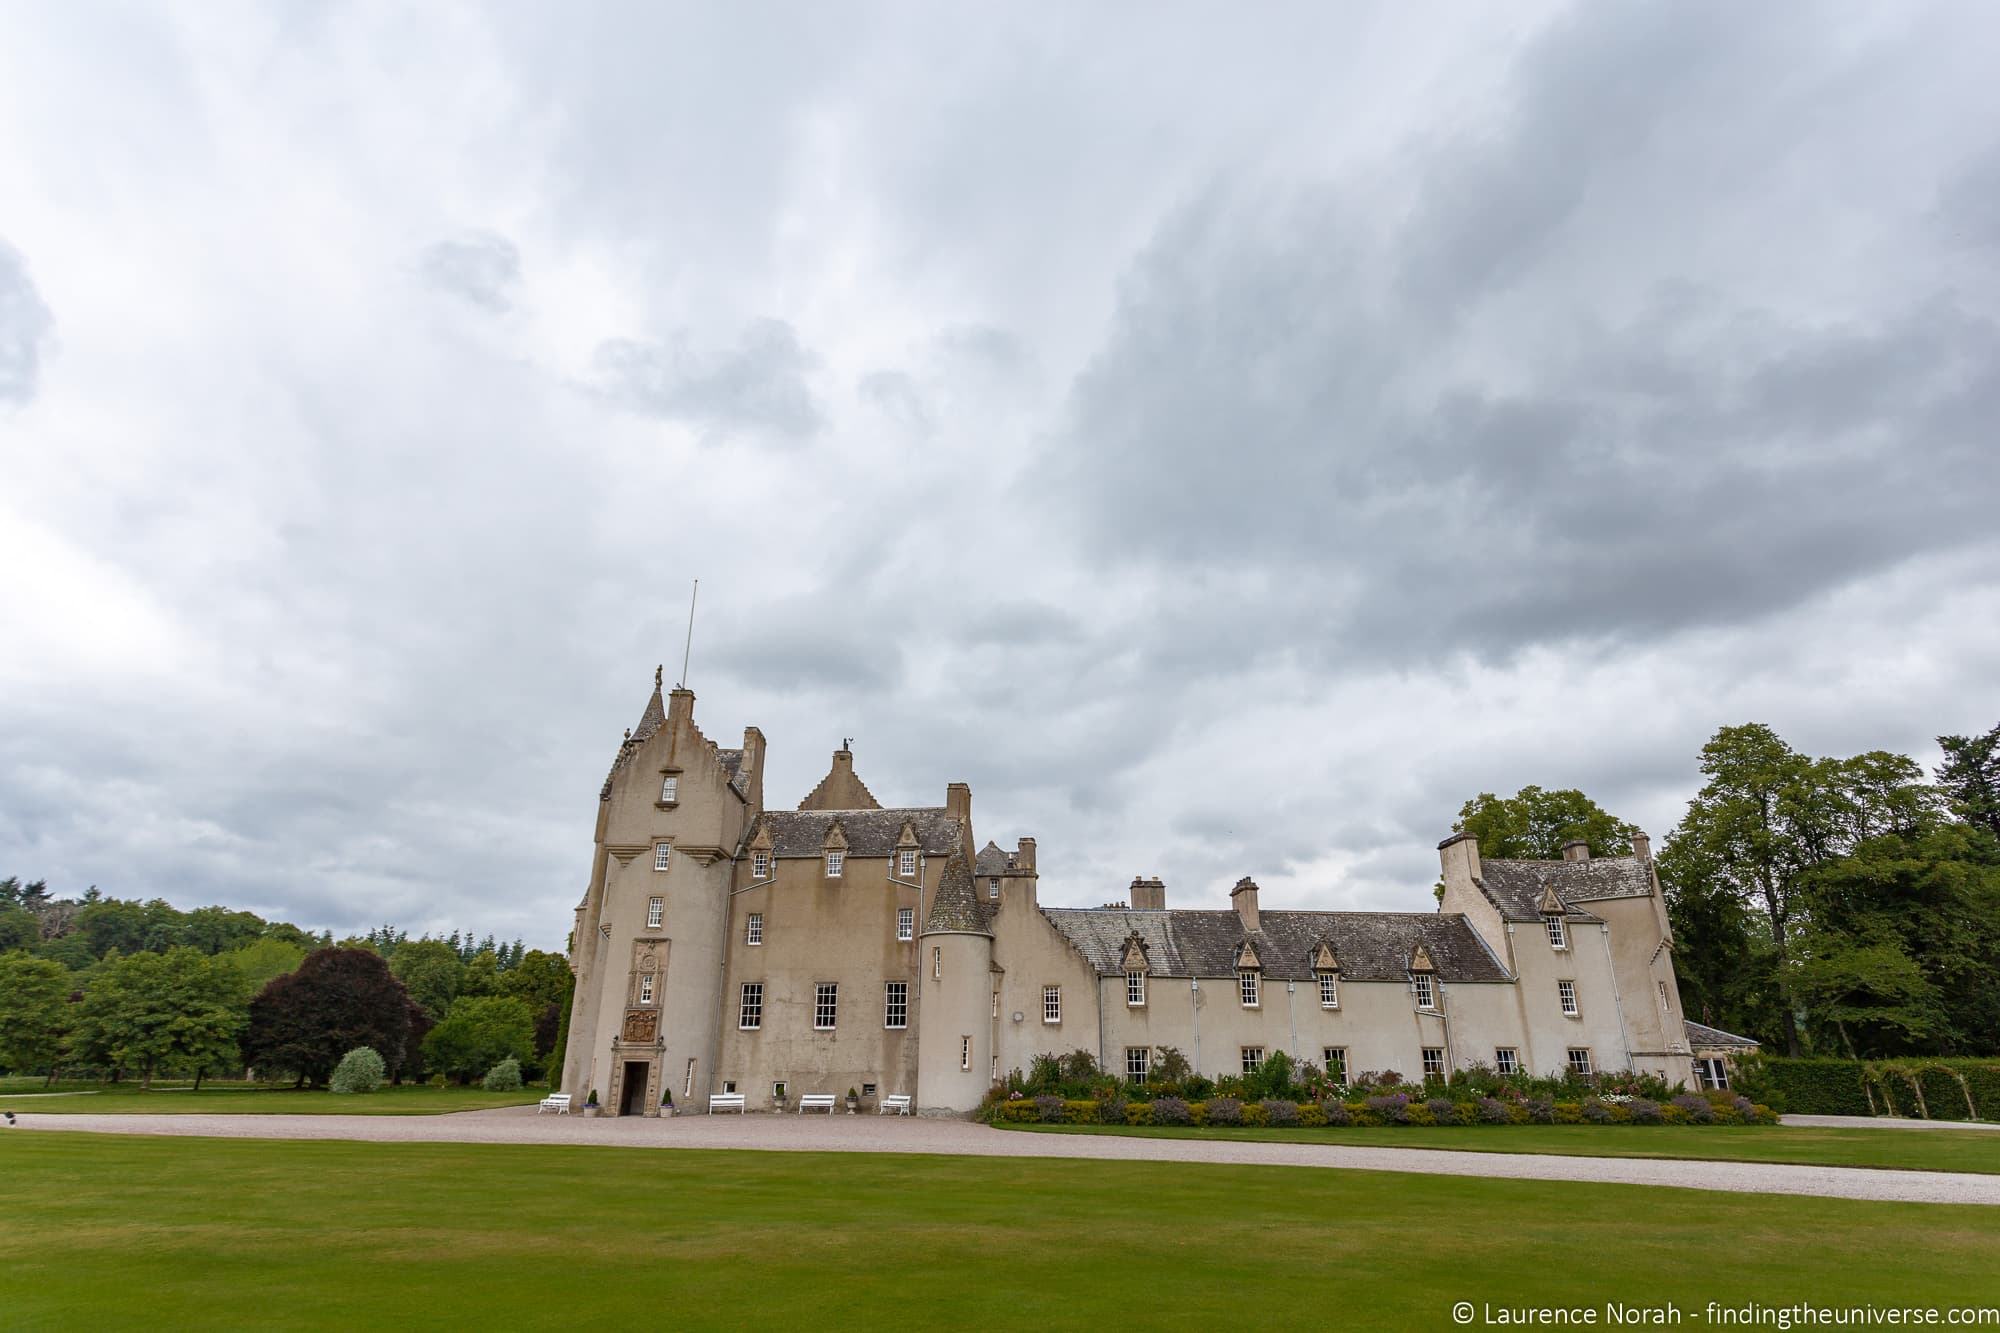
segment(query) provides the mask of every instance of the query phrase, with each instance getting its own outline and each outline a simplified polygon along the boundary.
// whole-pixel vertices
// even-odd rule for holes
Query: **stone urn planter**
[[[858,1094],[855,1089],[850,1089],[845,1099],[847,1112],[851,1115],[858,1114],[859,1100]]]

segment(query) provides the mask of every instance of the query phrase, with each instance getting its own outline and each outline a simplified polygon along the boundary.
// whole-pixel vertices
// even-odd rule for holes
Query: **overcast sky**
[[[598,786],[661,661],[677,675],[690,580],[702,580],[689,683],[711,739],[765,729],[773,805],[796,803],[844,735],[885,804],[940,804],[947,781],[970,782],[979,839],[1039,838],[1044,902],[1095,905],[1158,873],[1174,905],[1214,905],[1247,873],[1276,905],[1429,909],[1438,840],[1473,793],[1571,785],[1663,836],[1698,783],[1698,747],[1721,724],[1763,720],[1813,754],[1891,748],[1934,762],[1932,737],[2000,722],[2000,119],[2000,13],[1990,5],[1096,6],[7,5],[0,63],[0,872],[192,906],[216,900],[315,927],[471,928],[558,947],[587,876]]]

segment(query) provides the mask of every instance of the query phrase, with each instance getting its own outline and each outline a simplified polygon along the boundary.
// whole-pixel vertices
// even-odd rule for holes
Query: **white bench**
[[[893,1111],[898,1115],[907,1116],[912,1114],[912,1097],[908,1095],[892,1095],[882,1098],[877,1114],[887,1114]]]
[[[560,1115],[566,1115],[570,1113],[571,1094],[565,1093],[555,1093],[539,1101],[537,1113],[553,1112]]]
[[[746,1112],[746,1095],[739,1093],[712,1093],[708,1099],[710,1114],[723,1110],[734,1110],[741,1114]]]
[[[810,1109],[822,1109],[832,1116],[837,1098],[832,1094],[802,1094],[799,1100],[798,1113],[802,1114]]]

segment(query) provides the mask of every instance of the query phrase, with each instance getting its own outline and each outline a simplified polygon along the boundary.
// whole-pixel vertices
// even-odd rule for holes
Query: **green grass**
[[[1696,1312],[1708,1301],[1932,1303],[1992,1299],[2000,1256],[2000,1209],[1698,1193],[1629,1186],[1170,1163],[552,1147],[181,1139],[0,1131],[0,1176],[16,1206],[0,1235],[0,1304],[8,1329],[263,1326],[751,1327],[874,1328],[1248,1327],[1329,1322],[1345,1328],[1447,1327],[1450,1302],[1675,1302]]]
[[[1004,1124],[1000,1128],[1022,1132],[1242,1140],[1575,1156],[1761,1162],[2000,1174],[2000,1131],[1760,1126],[1489,1126],[1311,1129],[1091,1126]]]
[[[386,1086],[372,1094],[341,1095],[322,1090],[274,1088],[236,1083],[205,1083],[198,1093],[183,1083],[156,1082],[152,1091],[141,1091],[136,1083],[58,1082],[52,1090],[66,1095],[44,1096],[41,1079],[0,1078],[0,1109],[41,1114],[204,1113],[406,1115],[483,1109],[533,1103],[545,1094],[538,1088],[500,1094],[475,1087]]]

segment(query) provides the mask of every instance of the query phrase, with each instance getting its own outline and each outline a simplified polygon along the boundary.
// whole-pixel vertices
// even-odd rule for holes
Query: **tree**
[[[2000,723],[1983,735],[1974,737],[1951,735],[1939,736],[1937,740],[1946,760],[1936,771],[1936,778],[1960,819],[1980,826],[2000,839]]]
[[[137,1067],[147,1088],[159,1069],[190,1069],[199,1081],[203,1074],[232,1062],[243,1021],[235,976],[193,948],[177,947],[161,954],[145,953],[109,958],[92,978],[77,1009],[76,1040],[86,1056],[119,1068]]]
[[[40,933],[39,921],[34,915],[25,909],[13,904],[0,903],[0,953],[28,948],[38,941]]]
[[[567,961],[560,955],[533,949],[521,957],[501,976],[499,984],[500,993],[520,999],[535,1011],[549,1004],[566,1005],[571,997],[574,979]]]
[[[496,953],[490,949],[481,949],[466,963],[460,976],[458,995],[475,997],[488,996],[501,993],[501,976]]]
[[[306,956],[306,950],[296,944],[274,938],[262,938],[217,956],[217,962],[234,973],[246,999],[259,993],[270,980],[296,970]]]
[[[1635,826],[1617,819],[1575,788],[1549,791],[1530,784],[1508,799],[1484,792],[1463,805],[1453,831],[1474,833],[1482,857],[1505,859],[1558,859],[1564,843],[1581,838],[1588,843],[1593,856],[1631,855]]]
[[[1791,987],[1817,1020],[1833,1025],[1849,1058],[1882,1053],[1883,1047],[1921,1042],[1935,1034],[1944,1019],[1940,993],[1895,941],[1859,942],[1848,936],[1809,929],[1802,937],[1792,964]],[[1864,1038],[1864,1047],[1857,1047],[1854,1037],[1858,1029]]]
[[[59,964],[21,952],[0,955],[0,1065],[16,1073],[47,1067],[49,1083],[53,1081],[69,1019],[70,980],[67,971]]]
[[[326,948],[309,953],[296,971],[272,979],[250,1004],[248,1029],[242,1043],[246,1063],[293,1072],[302,1084],[323,1085],[344,1052],[363,1045],[380,1052],[401,1050],[409,1029],[408,993],[380,957],[368,950]]]
[[[401,943],[395,951],[392,970],[420,1006],[436,1021],[444,1016],[459,993],[464,966],[455,948],[445,941],[426,938]]]
[[[443,1073],[467,1084],[510,1056],[525,1063],[532,1060],[533,1017],[524,1003],[508,996],[462,997],[427,1036],[423,1047],[426,1064],[434,1073]]]

